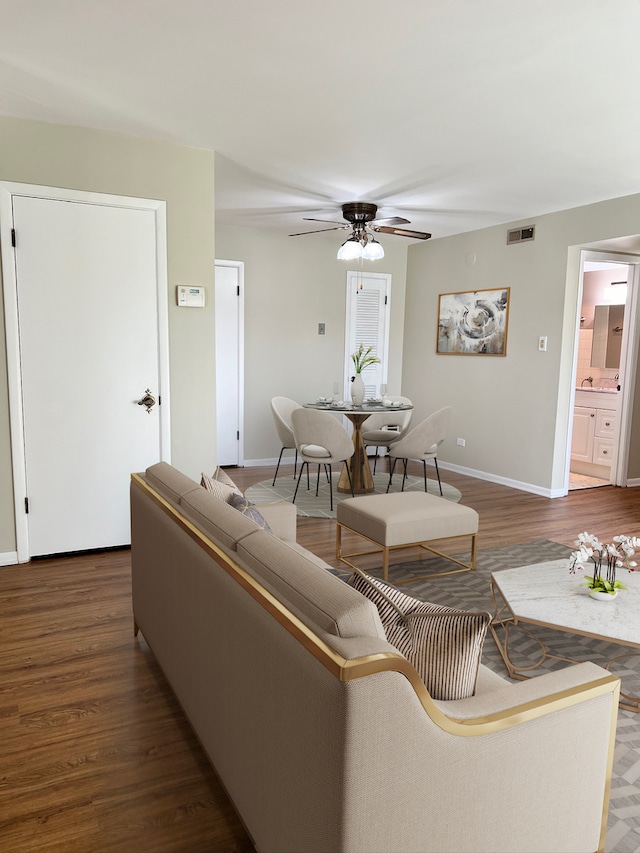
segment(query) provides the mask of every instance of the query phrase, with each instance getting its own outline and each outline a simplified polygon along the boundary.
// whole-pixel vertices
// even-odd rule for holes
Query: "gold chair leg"
[[[471,551],[469,569],[474,570],[476,569],[477,551],[477,534],[473,534],[472,537]]]

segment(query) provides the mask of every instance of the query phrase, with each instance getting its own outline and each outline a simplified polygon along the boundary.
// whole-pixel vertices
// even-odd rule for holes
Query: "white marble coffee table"
[[[570,574],[568,568],[568,558],[495,572],[490,577],[495,610],[490,630],[511,677],[523,679],[529,677],[526,673],[539,666],[547,658],[576,662],[571,659],[551,654],[540,639],[521,624],[535,625],[594,638],[640,649],[640,572],[630,573],[623,569],[617,576],[628,587],[628,591],[621,591],[613,601],[602,602],[593,600],[585,587],[580,586],[589,569]],[[511,660],[509,652],[509,630],[515,625],[535,640],[540,648],[540,660],[525,666],[518,666]],[[640,698],[628,696],[621,692],[621,707],[640,712]],[[616,661],[639,653],[632,652],[610,659],[607,669]]]

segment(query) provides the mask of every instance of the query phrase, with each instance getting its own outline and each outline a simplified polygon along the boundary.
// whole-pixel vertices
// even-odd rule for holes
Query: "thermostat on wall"
[[[177,288],[177,304],[181,307],[204,307],[205,303],[205,287],[192,287],[179,285]]]

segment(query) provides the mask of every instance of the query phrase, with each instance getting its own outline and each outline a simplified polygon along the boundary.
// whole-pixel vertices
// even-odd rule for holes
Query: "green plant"
[[[590,561],[594,564],[593,576],[585,575],[585,579],[580,585],[588,588],[592,591],[597,591],[615,595],[619,589],[626,590],[627,588],[622,581],[616,579],[616,572],[618,568],[625,568],[630,572],[635,570],[637,563],[629,559],[635,552],[635,548],[640,546],[640,537],[614,536],[611,544],[602,543],[594,535],[584,532],[579,535],[575,543],[579,549],[571,553],[569,564],[569,573],[574,573]]]
[[[371,346],[365,349],[364,344],[360,343],[358,350],[351,356],[354,366],[356,374],[360,374],[365,368],[373,364],[380,363],[380,359],[373,354],[373,347]]]
[[[585,581],[579,585],[582,586],[587,586],[591,591],[604,592],[614,595],[618,589],[627,590],[627,588],[622,581],[616,580],[612,583],[599,576],[595,576],[593,577],[585,575]]]

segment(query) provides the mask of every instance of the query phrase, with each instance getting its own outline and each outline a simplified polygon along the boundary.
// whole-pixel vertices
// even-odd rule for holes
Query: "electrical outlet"
[[[539,337],[538,346],[538,350],[541,352],[546,352],[547,350],[547,336],[541,336]]]
[[[457,437],[457,442],[456,442],[458,446],[464,447],[466,446],[466,442],[464,438]]]
[[[318,335],[324,335],[325,333],[325,323],[318,323]]]

